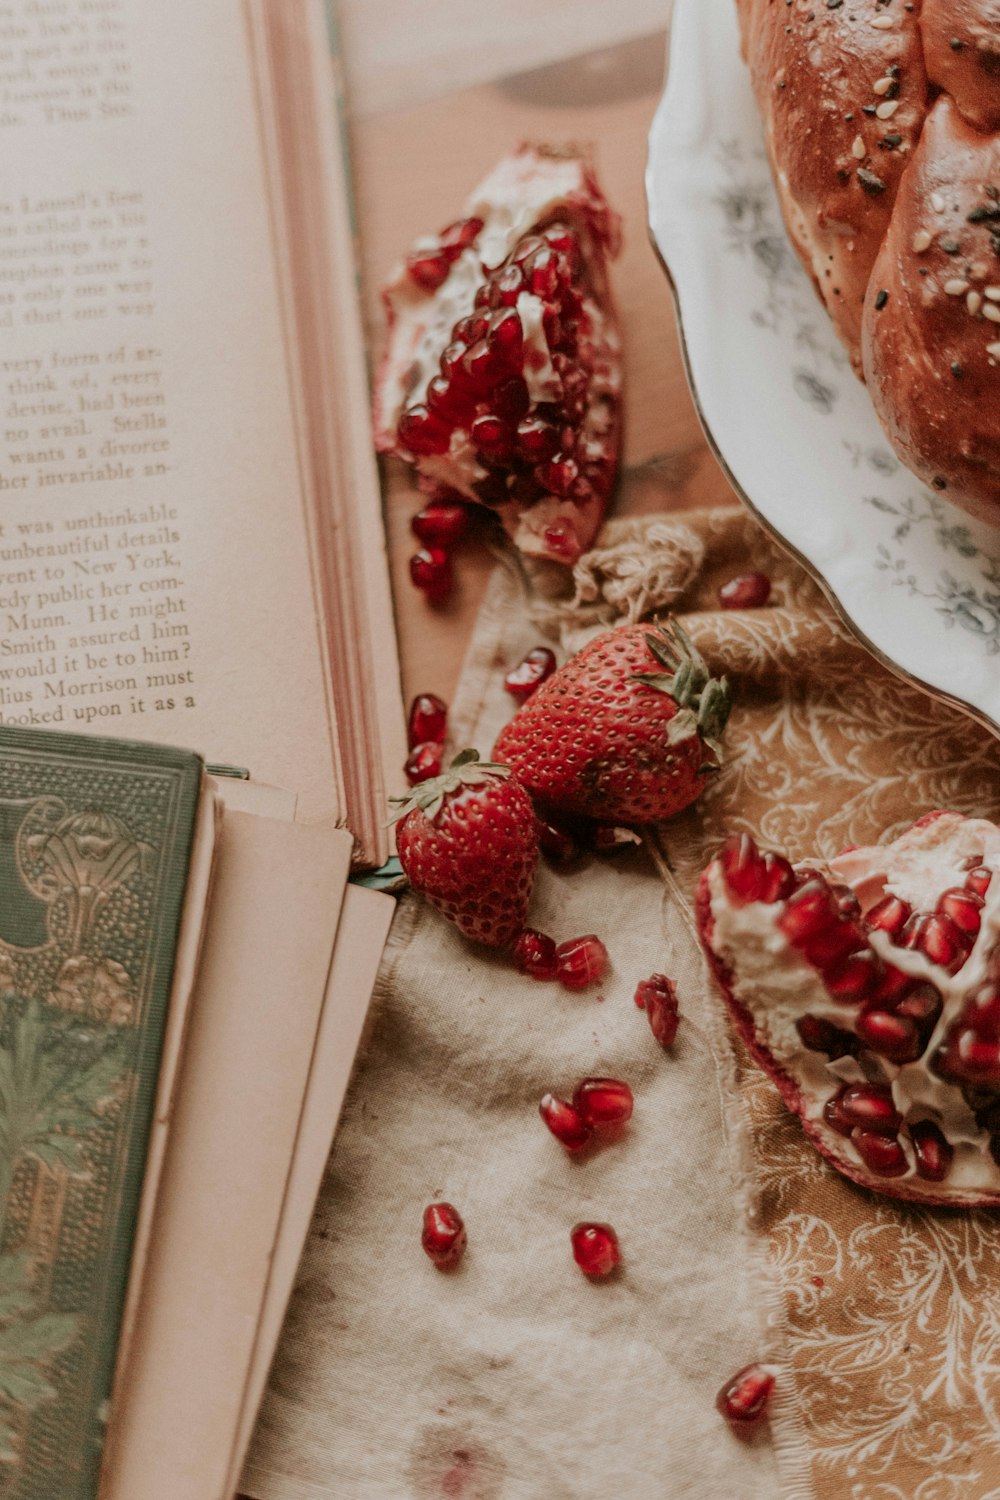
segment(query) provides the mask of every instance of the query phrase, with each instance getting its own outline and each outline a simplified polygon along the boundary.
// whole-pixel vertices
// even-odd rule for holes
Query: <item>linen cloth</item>
[[[560,939],[595,930],[609,946],[612,971],[600,986],[578,995],[519,976],[502,960],[473,948],[412,896],[402,899],[376,993],[369,1035],[334,1148],[244,1480],[246,1492],[263,1500],[606,1500],[795,1500],[988,1500],[1000,1496],[1000,1255],[996,1216],[896,1206],[842,1180],[814,1153],[768,1081],[732,1042],[694,937],[690,904],[698,872],[729,830],[745,828],[795,857],[892,836],[934,805],[1000,817],[1000,746],[964,716],[893,677],[850,639],[813,583],[744,513],[728,509],[609,526],[610,559],[579,571],[577,608],[527,595],[516,576],[498,569],[473,640],[452,718],[455,742],[487,750],[511,709],[501,676],[548,629],[570,646],[630,608],[674,605],[714,670],[729,672],[738,699],[726,738],[728,763],[696,806],[635,848],[558,873],[541,864],[529,921]],[[572,1160],[546,1132],[535,1107],[546,1090],[566,1095],[586,1073],[625,1077],[636,1093],[635,1116],[621,1139]],[[779,1367],[771,1426],[750,1444],[733,1437],[712,1407],[720,1383],[758,1357]],[[467,1222],[470,1250],[457,1274],[439,1274],[419,1251],[420,1211],[435,1196],[454,1202]],[[588,1284],[571,1261],[568,1230],[577,1219],[609,1220],[620,1234],[624,1266],[607,1283]],[[658,969],[678,980],[683,1018],[675,1048],[660,1050],[631,999],[637,981]],[[767,609],[725,613],[716,608],[718,583],[750,566],[765,568],[776,584]]]

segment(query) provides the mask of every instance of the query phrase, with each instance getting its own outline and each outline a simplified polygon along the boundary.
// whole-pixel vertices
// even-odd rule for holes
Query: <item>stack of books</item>
[[[0,1492],[6,1500],[226,1500],[234,1493],[353,1060],[393,907],[391,897],[348,880],[387,860],[386,799],[405,754],[392,612],[368,415],[367,381],[329,19],[320,0],[67,0],[57,8],[13,0],[0,24],[10,78],[0,119],[8,160],[0,208],[0,914]]]

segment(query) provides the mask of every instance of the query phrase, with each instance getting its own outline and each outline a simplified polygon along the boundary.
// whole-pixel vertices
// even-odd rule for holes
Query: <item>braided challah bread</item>
[[[738,0],[744,49],[764,123],[770,157],[788,230],[900,456],[917,475],[966,509],[1000,526],[1000,0]]]

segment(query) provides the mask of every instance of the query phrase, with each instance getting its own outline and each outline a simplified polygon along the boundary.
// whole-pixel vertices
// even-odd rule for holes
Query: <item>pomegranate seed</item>
[[[559,944],[556,949],[558,969],[557,977],[564,986],[575,989],[585,987],[600,980],[605,971],[608,958],[606,947],[596,935],[590,934]]]
[[[581,1081],[574,1092],[572,1102],[574,1107],[591,1127],[623,1124],[631,1118],[634,1106],[634,1098],[631,1088],[622,1081],[610,1078],[588,1077]]]
[[[541,684],[552,675],[556,667],[556,659],[554,653],[547,647],[537,647],[529,651],[522,661],[505,676],[504,685],[507,692],[520,702],[525,702]]]
[[[865,920],[869,928],[883,931],[894,940],[898,938],[904,926],[912,914],[912,909],[907,903],[895,896],[890,895],[885,897],[867,912]]]
[[[578,475],[578,466],[572,458],[559,457],[539,466],[536,471],[537,477],[544,490],[552,494],[560,496],[568,495]]]
[[[836,1026],[823,1018],[807,1015],[796,1021],[796,1028],[805,1047],[809,1050],[822,1053],[833,1059],[853,1054],[855,1046],[855,1038],[853,1034]]]
[[[749,609],[761,607],[767,603],[771,592],[771,580],[764,574],[757,571],[733,577],[718,590],[719,604],[725,609]]]
[[[896,1004],[896,1014],[907,1017],[916,1023],[922,1034],[928,1035],[939,1018],[942,1007],[942,999],[939,991],[931,984],[920,984]]]
[[[926,914],[912,916],[903,933],[903,943],[908,948],[922,951],[931,961],[953,974],[960,968],[968,956],[969,944],[964,934],[949,916],[940,913]]]
[[[898,1140],[857,1127],[851,1133],[851,1141],[866,1166],[878,1176],[889,1177],[900,1176],[906,1172],[909,1164]]]
[[[576,252],[577,242],[574,232],[567,226],[561,223],[556,223],[547,227],[544,231],[544,240],[555,250],[566,252]]]
[[[425,546],[449,547],[464,537],[470,528],[471,520],[468,506],[458,502],[441,502],[426,507],[413,516],[410,523],[413,534]]]
[[[543,538],[549,551],[561,553],[567,563],[574,563],[580,554],[581,548],[575,530],[566,523],[560,520],[546,527],[543,533]]]
[[[447,424],[452,425],[467,420],[475,408],[468,395],[459,388],[458,384],[443,374],[433,376],[428,384],[426,394],[426,405],[433,415],[441,419]]]
[[[775,1382],[774,1374],[760,1363],[753,1363],[739,1371],[726,1382],[716,1397],[716,1408],[723,1417],[737,1428],[752,1428],[765,1419],[770,1398]]]
[[[605,1278],[621,1263],[621,1253],[617,1236],[611,1225],[594,1222],[583,1222],[575,1225],[571,1231],[571,1242],[574,1259],[586,1276],[594,1278]]]
[[[551,299],[558,288],[558,268],[556,255],[550,247],[544,246],[533,253],[523,264],[531,292],[543,300]]]
[[[976,991],[963,1019],[979,1036],[993,1040],[1000,1040],[1000,988],[995,982],[987,982]]]
[[[523,366],[523,352],[524,332],[520,317],[515,308],[505,308],[494,313],[486,336],[490,347],[501,361],[503,368],[508,375],[520,374]]]
[[[440,232],[439,239],[443,249],[457,254],[474,244],[483,227],[483,219],[474,216],[467,219],[456,221]]]
[[[429,1204],[423,1211],[422,1247],[428,1256],[440,1270],[451,1270],[459,1263],[467,1246],[467,1235],[461,1216],[451,1204],[442,1202]]]
[[[529,411],[531,403],[527,385],[523,378],[518,376],[502,382],[493,392],[492,403],[495,414],[513,427],[517,427]]]
[[[917,1027],[913,1021],[903,1016],[880,1010],[871,1010],[858,1017],[855,1030],[862,1042],[880,1055],[897,1064],[902,1064],[914,1061],[919,1057],[923,1048]]]
[[[723,846],[718,857],[723,876],[731,893],[741,904],[763,899],[763,893],[766,888],[765,867],[760,851],[752,838],[746,833],[732,836]]]
[[[813,877],[797,889],[788,900],[778,920],[778,925],[793,946],[800,947],[811,939],[827,935],[840,920],[827,883],[819,877]]]
[[[887,964],[876,982],[871,998],[884,1004],[892,1004],[897,1002],[914,988],[916,982],[907,974],[893,965]]]
[[[435,740],[414,746],[404,764],[404,771],[409,785],[416,785],[441,774],[443,754],[443,745]]]
[[[843,1135],[849,1135],[854,1127],[853,1123],[842,1110],[842,1097],[845,1090],[841,1089],[839,1093],[828,1100],[823,1108],[823,1118],[834,1130]]]
[[[513,453],[513,433],[509,427],[493,415],[483,415],[474,420],[470,430],[470,434],[473,444],[489,458],[504,459],[511,457]]]
[[[981,923],[981,911],[984,904],[983,897],[971,891],[960,888],[952,888],[945,891],[939,899],[936,910],[949,917],[962,932],[971,935],[978,933]]]
[[[855,893],[850,887],[838,885],[831,888],[838,911],[843,915],[853,918],[862,916],[860,903]]]
[[[518,937],[513,947],[513,961],[516,968],[522,973],[539,980],[548,980],[556,977],[558,968],[556,957],[556,945],[551,937],[539,931],[525,928]]]
[[[439,358],[439,363],[442,374],[449,383],[457,383],[461,385],[464,373],[463,358],[470,343],[475,341],[471,335],[478,320],[469,318],[462,321],[454,330],[455,337],[452,342],[445,346]],[[485,318],[483,324],[485,330],[486,322]]]
[[[540,1116],[552,1134],[570,1152],[581,1150],[591,1139],[592,1127],[575,1106],[547,1092],[539,1104]]]
[[[539,818],[538,823],[540,848],[549,859],[558,864],[566,864],[579,857],[581,850],[579,845],[568,828],[556,822]]]
[[[518,449],[522,456],[532,463],[543,463],[553,458],[560,448],[560,434],[554,426],[535,417],[519,422],[516,435]]]
[[[959,1033],[957,1051],[962,1070],[962,1076],[977,1083],[1000,1083],[1000,1042],[993,1039],[979,1037],[969,1029]]]
[[[426,405],[418,404],[407,409],[400,418],[398,432],[400,444],[414,455],[434,455],[446,453],[450,443],[451,429],[437,416],[430,412]]]
[[[444,603],[451,594],[453,580],[449,554],[441,547],[429,547],[420,550],[410,558],[410,570],[411,580],[417,588],[424,592],[429,602],[436,604]]]
[[[873,1085],[853,1084],[844,1089],[838,1097],[840,1114],[854,1125],[879,1134],[894,1136],[900,1127],[901,1117],[893,1102],[889,1088]]]
[[[919,1176],[929,1181],[940,1182],[946,1177],[953,1159],[954,1151],[937,1125],[926,1119],[911,1126],[910,1131],[916,1158],[916,1169]]]
[[[513,307],[524,288],[524,277],[521,268],[515,264],[510,264],[501,269],[490,282],[490,305],[498,307],[504,306]]]
[[[450,272],[450,259],[441,253],[425,252],[417,252],[408,256],[406,261],[407,269],[412,279],[425,291],[434,293],[443,283]]]
[[[764,853],[763,860],[762,893],[760,899],[770,903],[785,899],[796,889],[796,875],[789,861],[781,855],[769,851]]]
[[[408,719],[408,745],[410,749],[428,742],[444,743],[447,732],[447,706],[437,695],[427,693],[415,696],[411,704]]]
[[[657,1042],[665,1048],[672,1046],[676,1036],[679,1022],[679,1013],[676,986],[672,980],[660,973],[654,973],[647,979],[640,982],[635,991],[635,1003],[641,1009],[645,1009],[652,1033]]]
[[[966,877],[965,884],[966,889],[980,896],[984,897],[992,879],[992,873],[986,866],[978,865],[971,869]]]
[[[882,978],[883,965],[873,950],[867,948],[850,955],[824,976],[824,985],[830,995],[845,1004],[855,1003],[873,994]]]

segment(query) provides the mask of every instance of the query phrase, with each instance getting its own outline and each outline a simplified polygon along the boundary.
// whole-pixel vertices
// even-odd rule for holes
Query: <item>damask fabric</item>
[[[500,960],[474,950],[418,901],[403,900],[377,994],[372,1030],[332,1156],[244,1483],[260,1500],[605,1500],[797,1500],[995,1500],[1000,1494],[1000,1261],[996,1216],[897,1207],[839,1179],[809,1147],[768,1081],[732,1044],[693,935],[690,902],[697,873],[728,830],[743,827],[796,856],[891,835],[934,805],[1000,817],[1000,747],[979,728],[890,675],[849,639],[812,583],[740,512],[725,510],[654,522],[638,539],[647,605],[675,595],[666,559],[685,571],[676,607],[714,669],[727,671],[737,688],[725,768],[696,807],[658,832],[647,851],[631,850],[560,873],[541,867],[530,919],[559,938],[596,930],[609,944],[613,971],[599,989],[576,995],[517,976]],[[539,621],[579,641],[578,623],[498,572],[476,634],[453,717],[457,738],[486,750],[507,714],[501,671],[539,639]],[[636,1114],[622,1139],[574,1161],[546,1134],[534,1107],[545,1090],[566,1093],[587,1072],[626,1077],[636,1091]],[[755,1357],[779,1368],[772,1424],[755,1443],[739,1443],[712,1409],[722,1379]],[[470,1249],[457,1275],[439,1275],[417,1248],[422,1205],[439,1194],[463,1211]],[[621,1236],[624,1266],[608,1283],[588,1284],[570,1260],[569,1227],[581,1218],[612,1221]],[[632,999],[636,981],[657,969],[678,979],[683,1019],[675,1049],[659,1050]],[[752,565],[776,580],[771,606],[751,613],[717,611],[718,583]],[[634,525],[601,540],[637,555]],[[635,569],[605,561],[597,573],[622,579]],[[629,608],[626,588],[607,616]]]

